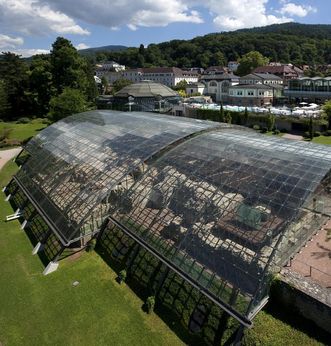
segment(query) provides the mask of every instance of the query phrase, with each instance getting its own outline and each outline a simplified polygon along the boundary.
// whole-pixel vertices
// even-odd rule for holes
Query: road
[[[15,157],[22,149],[23,148],[19,147],[17,148],[0,151],[0,171],[4,165],[11,159]]]

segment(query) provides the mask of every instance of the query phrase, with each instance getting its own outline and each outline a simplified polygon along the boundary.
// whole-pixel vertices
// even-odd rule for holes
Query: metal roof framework
[[[245,128],[198,120],[145,113],[105,111],[92,111],[71,116],[41,131],[25,148],[30,155],[14,179],[65,246],[81,238],[97,233],[107,220],[118,227],[246,326],[251,325],[251,320],[266,299],[271,271],[281,265],[307,240],[312,233],[331,213],[330,184],[331,148],[260,135]],[[236,302],[231,299],[233,289],[240,293]]]

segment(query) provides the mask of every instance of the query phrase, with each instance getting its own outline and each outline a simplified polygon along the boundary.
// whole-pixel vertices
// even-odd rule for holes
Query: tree
[[[66,117],[72,114],[78,113],[82,112],[86,110],[86,100],[83,94],[79,90],[75,89],[65,88],[61,94],[57,96],[52,97],[50,101],[50,111],[48,115],[51,120],[56,121]]]
[[[309,119],[309,125],[308,129],[309,135],[310,140],[312,140],[314,136],[313,123],[313,119],[311,116]]]
[[[224,113],[223,104],[221,104],[220,108],[219,121],[221,122],[225,122]]]
[[[229,111],[225,111],[224,114],[224,119],[226,123],[231,124],[232,120],[232,117],[230,112]]]
[[[267,65],[269,61],[269,59],[265,57],[260,53],[257,51],[252,51],[242,56],[242,58],[238,60],[240,64],[237,70],[237,74],[241,76],[251,73],[256,67]]]
[[[247,107],[245,107],[245,110],[243,116],[243,124],[246,125],[249,117]]]
[[[143,44],[140,44],[139,49],[139,54],[143,56],[144,56],[145,52],[145,49]]]
[[[226,60],[223,53],[219,51],[212,55],[211,59],[210,60],[211,65],[218,66],[224,66],[226,64]]]
[[[328,129],[331,129],[331,100],[325,102],[322,108],[327,118],[328,122]]]
[[[52,67],[48,56],[42,55],[38,55],[33,58],[30,66],[29,81],[29,89],[32,100],[32,105],[33,113],[39,116],[43,116],[49,112],[49,103],[52,96],[55,92],[52,82],[53,80],[51,71]]]
[[[57,92],[57,94],[61,94],[64,89],[68,87],[74,89],[80,89],[87,97],[88,100],[93,99],[93,92],[95,98],[96,92],[92,69],[89,63],[79,55],[77,51],[70,41],[59,36],[53,44],[50,56],[50,60],[52,68],[52,73],[53,85]],[[90,89],[92,86],[92,96]]]
[[[181,90],[185,91],[188,84],[188,83],[185,79],[183,80],[182,80],[176,84],[173,88],[175,90]]]
[[[115,93],[119,91],[126,86],[131,85],[132,83],[132,81],[125,79],[120,79],[116,80],[113,84],[113,93]]]
[[[28,74],[28,68],[26,64],[21,60],[19,55],[13,53],[7,52],[1,56],[0,63],[0,78],[5,85],[7,95],[8,109],[8,118],[14,119],[27,114],[27,99],[25,93],[26,88],[27,90]]]
[[[269,113],[267,118],[266,121],[266,126],[269,132],[270,131],[273,129],[275,122],[275,117],[274,115]]]
[[[103,94],[106,94],[108,89],[109,84],[107,78],[104,76],[102,76],[101,81],[102,88],[103,92]]]
[[[0,80],[0,119],[6,119],[8,110],[9,110],[8,96],[6,90],[6,86],[4,81]]]

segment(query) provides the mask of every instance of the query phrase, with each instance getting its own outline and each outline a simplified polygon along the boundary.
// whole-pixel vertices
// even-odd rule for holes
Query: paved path
[[[15,157],[22,149],[21,147],[17,148],[0,151],[0,171],[4,165],[11,159]]]
[[[329,220],[327,224],[320,230],[311,239],[292,260],[290,266],[291,270],[301,274],[317,282],[322,286],[331,289],[331,239],[329,239],[329,234],[328,230],[331,229],[331,220]]]
[[[284,138],[295,140],[303,140],[303,136],[290,134],[285,134],[281,137]]]

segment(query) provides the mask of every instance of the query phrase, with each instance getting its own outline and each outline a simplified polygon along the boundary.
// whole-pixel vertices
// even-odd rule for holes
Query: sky
[[[138,46],[143,44],[157,43],[174,39],[187,39],[213,32],[230,31],[239,29],[293,21],[302,23],[325,24],[331,24],[331,0],[179,0],[0,0],[0,51],[11,51],[24,56],[49,52],[52,44],[58,36],[67,37],[77,49],[110,45]]]

